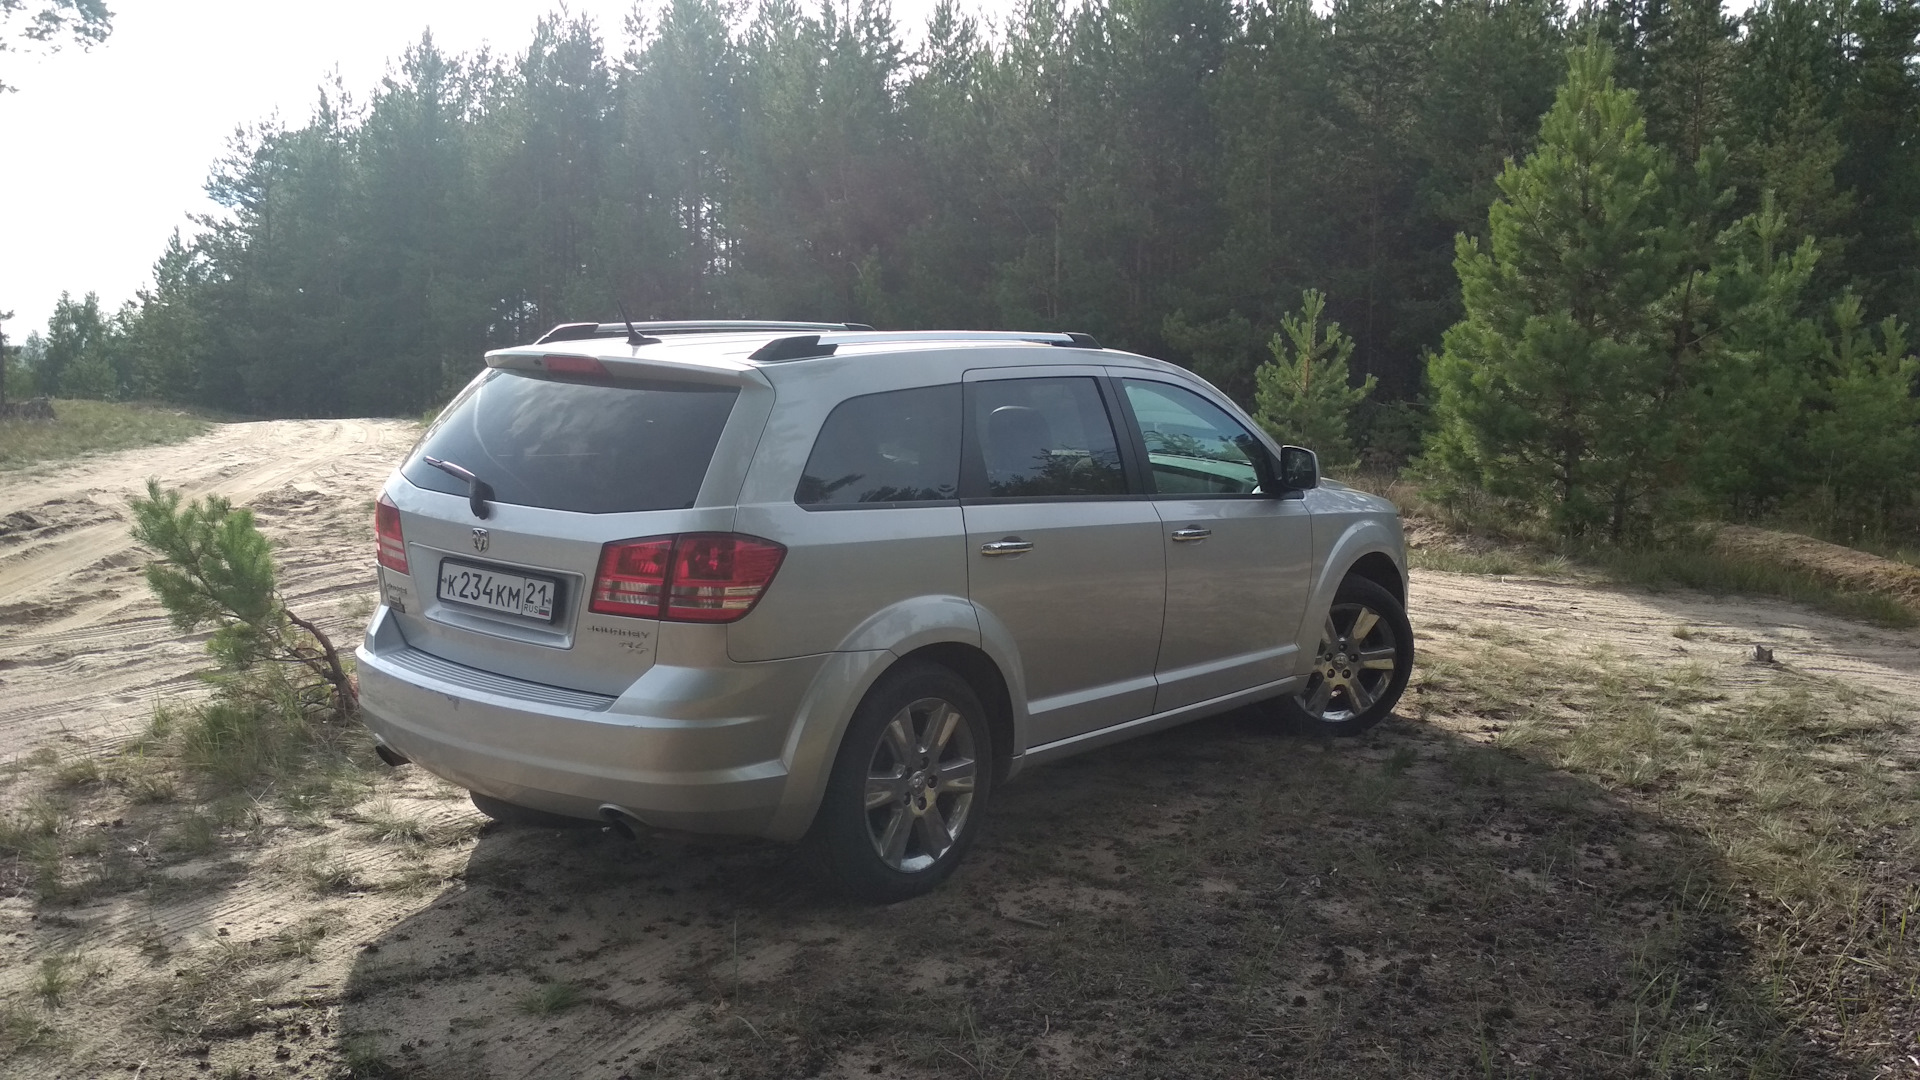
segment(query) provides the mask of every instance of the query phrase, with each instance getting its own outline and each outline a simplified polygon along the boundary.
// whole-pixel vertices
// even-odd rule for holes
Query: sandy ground
[[[403,420],[269,421],[226,425],[185,443],[84,458],[80,461],[0,473],[0,760],[57,741],[63,754],[106,748],[142,729],[156,703],[200,689],[192,671],[207,665],[197,637],[185,640],[172,630],[140,574],[146,560],[129,535],[128,501],[152,476],[192,497],[215,493],[256,509],[264,531],[279,544],[280,579],[290,607],[330,630],[346,631],[374,596],[371,562],[371,501],[388,472],[417,437],[418,426]]]
[[[835,909],[804,884],[788,850],[771,845],[665,839],[630,845],[603,833],[485,829],[460,792],[408,768],[385,782],[377,798],[450,838],[427,847],[375,843],[361,821],[291,830],[265,848],[167,866],[181,893],[114,896],[48,918],[23,895],[0,901],[0,996],[28,994],[36,963],[72,949],[105,974],[87,1006],[102,1022],[62,1059],[21,1058],[22,1076],[340,1076],[355,1039],[377,1047],[395,1076],[642,1076],[649,1055],[702,1023],[727,1022],[700,981],[739,986],[783,971],[796,950],[848,933],[843,919],[801,920],[780,936],[752,932],[770,909]],[[53,744],[63,757],[107,750],[144,727],[156,703],[200,691],[190,673],[206,663],[197,640],[179,640],[138,574],[144,558],[128,537],[126,500],[151,475],[193,494],[217,492],[257,507],[265,530],[278,544],[289,605],[350,638],[372,606],[370,498],[418,430],[400,421],[289,421],[225,426],[190,442],[0,475],[0,761]],[[1497,626],[1552,650],[1608,649],[1667,662],[1698,663],[1757,685],[1782,668],[1836,677],[1911,708],[1920,701],[1920,632],[1879,630],[1767,601],[1625,591],[1576,583],[1416,573],[1410,607],[1423,648],[1440,655]],[[240,1014],[202,1017],[202,1038],[156,1037],[133,1015],[202,979],[247,980]],[[527,1007],[528,994],[559,978],[582,994],[585,1005],[548,1014]],[[1097,755],[1019,783],[1016,803],[1100,767]],[[977,852],[976,887],[1016,853]],[[981,902],[1018,930],[1020,897]],[[1771,646],[1777,667],[1753,662],[1753,645]],[[335,886],[310,888],[315,865],[326,867]],[[1240,738],[1231,727],[1193,738]]]
[[[1754,646],[1766,647],[1780,669],[1826,677],[1915,706],[1920,704],[1920,631],[1880,629],[1772,600],[1741,597],[1716,598],[1688,592],[1653,593],[1523,577],[1492,578],[1415,570],[1409,606],[1417,637],[1431,644],[1454,644],[1461,628],[1493,626],[1539,642],[1541,648],[1579,654],[1596,648],[1667,662],[1690,662],[1706,666],[1731,685],[1760,685],[1771,667],[1753,662]]]

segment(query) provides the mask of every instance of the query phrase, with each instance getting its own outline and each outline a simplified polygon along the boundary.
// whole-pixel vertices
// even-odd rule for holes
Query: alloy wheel
[[[936,864],[964,832],[972,806],[979,766],[972,720],[946,699],[932,697],[917,699],[895,714],[882,729],[867,770],[865,803],[869,836],[875,851],[889,868],[906,873],[920,872]]]
[[[1332,607],[1323,626],[1322,638],[1307,684],[1295,698],[1299,705],[1313,719],[1328,723],[1344,723],[1364,713],[1386,692],[1394,677],[1399,650],[1391,622],[1365,603],[1337,603]]]

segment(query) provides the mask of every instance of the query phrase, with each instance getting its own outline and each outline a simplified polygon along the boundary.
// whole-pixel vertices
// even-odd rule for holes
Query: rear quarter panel
[[[823,422],[836,405],[853,396],[959,382],[963,358],[950,350],[891,356],[832,357],[764,368],[777,397],[740,489],[735,530],[780,542],[789,549],[778,574],[752,613],[729,629],[729,655],[736,661],[765,660],[848,649],[895,649],[901,642],[883,640],[869,620],[919,597],[965,602],[968,594],[964,525],[958,505],[894,508],[807,509],[794,502],[795,491]],[[978,624],[969,620],[967,642],[978,642]]]

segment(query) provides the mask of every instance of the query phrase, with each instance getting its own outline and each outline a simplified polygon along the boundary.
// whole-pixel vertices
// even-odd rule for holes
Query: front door
[[[1019,651],[1031,718],[1030,745],[1040,745],[1146,715],[1153,710],[1166,578],[1161,519],[1151,502],[1138,496],[1123,464],[1114,419],[1119,404],[1095,368],[1078,375],[1048,367],[1046,377],[1008,377],[1005,369],[979,372],[966,383],[967,414],[962,483],[971,597],[985,622],[998,622]]]
[[[1298,632],[1310,590],[1311,519],[1302,500],[1262,489],[1265,448],[1236,418],[1192,390],[1167,382],[1127,377],[1121,384],[1144,444],[1153,503],[1163,527],[1168,584],[1165,619],[1157,666],[1158,690],[1153,711],[1165,711],[1284,679],[1295,672]]]

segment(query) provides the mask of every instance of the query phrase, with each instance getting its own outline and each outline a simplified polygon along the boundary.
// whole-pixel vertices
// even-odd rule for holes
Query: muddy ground
[[[69,906],[46,905],[20,887],[0,903],[0,1074],[37,1077],[1242,1076],[1920,1076],[1919,1023],[1859,1035],[1767,988],[1750,961],[1759,944],[1712,828],[1493,745],[1505,719],[1421,679],[1396,717],[1366,739],[1335,745],[1278,738],[1258,713],[1232,714],[1030,772],[1000,793],[967,866],[935,896],[880,910],[852,908],[817,889],[786,847],[665,837],[632,844],[599,830],[555,832],[486,826],[459,792],[409,767],[381,777],[362,806],[321,820],[285,821],[193,857],[137,850],[138,886]],[[289,605],[349,639],[372,608],[370,498],[418,429],[392,420],[229,424],[191,442],[18,471],[0,478],[0,761],[105,756],[145,729],[157,703],[194,699],[204,654],[172,631],[140,580],[124,502],[147,478],[252,504],[279,549]],[[1730,699],[1792,680],[1855,688],[1878,709],[1911,718],[1920,704],[1920,633],[1874,629],[1773,602],[1624,591],[1586,583],[1415,573],[1411,611],[1425,662],[1471,666],[1489,639],[1554,657],[1601,653],[1652,671],[1686,670]],[[10,778],[0,800],[19,813],[32,785]],[[119,820],[79,820],[114,844]],[[48,997],[50,957],[67,981]]]

